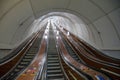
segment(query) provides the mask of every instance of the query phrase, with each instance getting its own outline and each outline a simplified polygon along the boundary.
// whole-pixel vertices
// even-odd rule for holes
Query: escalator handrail
[[[120,62],[120,59],[115,58],[107,55],[102,52],[96,48],[95,48],[91,45],[79,37],[73,34],[73,33],[69,33],[79,41],[83,43],[88,47],[94,51],[98,54],[105,57],[113,60],[116,61]],[[64,27],[63,29],[66,33],[68,30],[67,31]]]
[[[65,59],[66,57],[66,56],[62,54],[66,54],[64,53],[59,50],[60,54],[60,55],[67,65],[70,65],[68,66],[74,70],[74,71],[80,73],[78,74],[82,73],[87,77],[85,78],[89,77],[90,80],[93,80],[92,77],[82,72],[78,69],[76,68],[77,67],[70,63],[72,62],[68,61],[71,59],[67,60]],[[59,46],[58,44],[59,48],[61,47]]]
[[[106,75],[94,70],[96,72],[105,76]],[[76,65],[76,68],[78,68],[78,66]],[[93,71],[93,69],[89,69]],[[108,78],[108,76],[105,77]],[[66,53],[68,55],[68,53]],[[65,54],[64,57],[65,57]],[[69,58],[70,56],[68,57]],[[69,61],[69,60],[66,60]],[[92,77],[92,75],[91,76]],[[75,61],[74,61],[75,62]],[[78,63],[77,63],[78,64]],[[94,76],[95,77],[95,76]]]
[[[42,43],[45,43],[43,41],[47,42],[46,43],[45,51],[43,56],[45,56],[40,60],[44,59],[44,61],[40,68],[39,67],[39,71],[35,77],[34,80],[42,80],[42,76],[43,78],[42,74],[46,74],[44,72],[46,69],[47,59],[46,61],[47,57],[47,52],[48,44],[48,40],[45,40],[44,37],[45,33],[44,32]],[[45,77],[46,79],[46,76]]]
[[[25,47],[27,47],[25,50],[25,51],[21,57],[13,67],[3,76],[1,77],[3,78],[13,70],[19,63],[24,56],[28,49],[30,49],[31,46],[38,37],[38,34],[41,32],[37,32],[35,36],[33,36],[33,41],[32,39],[29,43],[28,41],[28,46],[25,45]],[[13,59],[15,58],[14,56]]]
[[[0,60],[0,65],[2,65],[8,62],[14,58],[14,57],[18,55],[17,53],[19,53],[23,48],[24,47],[25,47],[32,41],[35,36],[35,34],[34,34],[28,38],[18,46],[9,52],[9,54],[1,59]]]
[[[60,50],[58,51],[59,55],[63,61],[67,64],[68,67],[70,67],[71,69],[77,73],[80,74],[80,70],[78,70],[75,66],[72,66],[72,64],[71,63],[65,60],[65,56],[62,55],[62,52]],[[65,73],[65,71],[64,71],[65,75],[67,77],[68,80],[70,79],[68,78],[67,74]],[[62,68],[64,67],[62,66]],[[61,63],[62,64],[62,63]],[[64,70],[64,69],[63,69]],[[86,79],[87,79],[87,78]]]
[[[94,61],[98,61],[98,62],[106,65],[107,64],[107,65],[113,65],[113,67],[118,67],[119,68],[119,66],[116,66],[118,64],[111,63],[107,61],[99,60],[100,59],[94,58],[94,57],[86,57],[89,58],[92,61],[94,60]],[[65,39],[71,47],[73,44],[74,48],[76,47],[74,46],[75,45],[68,40],[68,38]],[[76,50],[74,50],[75,52]],[[64,35],[65,36],[65,35]],[[79,49],[80,50],[80,49]],[[80,51],[81,52],[81,51]],[[83,52],[84,53],[84,52]],[[78,53],[79,54],[79,53]]]
[[[101,72],[102,73],[108,76],[108,77],[111,77],[107,73],[103,71],[88,65],[87,66],[97,71]],[[94,60],[91,59],[91,61],[97,62]],[[69,41],[70,44],[73,44]],[[81,52],[78,50],[79,53],[78,54]],[[75,49],[75,46],[73,45]],[[75,51],[77,51],[76,49]],[[101,62],[99,62],[100,64]],[[118,66],[117,68],[119,68]],[[113,68],[114,68],[114,65]],[[108,66],[110,66],[108,65]],[[68,40],[68,39],[67,39]],[[72,46],[72,45],[71,45]],[[107,64],[106,65],[107,65]]]
[[[8,55],[1,59],[0,60],[0,66],[3,65],[8,62],[12,60],[15,56],[19,55],[19,54],[24,48],[28,46],[35,37],[41,30],[37,31],[39,32],[34,33],[24,41],[19,45],[10,51]]]

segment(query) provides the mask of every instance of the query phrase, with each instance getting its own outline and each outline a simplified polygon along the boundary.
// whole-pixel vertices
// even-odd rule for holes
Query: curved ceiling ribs
[[[39,24],[41,24],[42,21],[42,19],[41,20],[38,18],[46,18],[50,16],[61,16],[67,19],[73,23],[71,24],[75,24],[72,19],[68,18],[68,16],[65,16],[62,12],[70,13],[75,15],[79,18],[85,23],[87,31],[89,32],[85,33],[89,35],[88,41],[86,38],[85,40],[89,43],[95,47],[100,49],[111,50],[120,50],[120,34],[119,30],[120,28],[119,24],[120,25],[119,21],[120,19],[116,19],[115,17],[120,17],[119,14],[120,4],[120,0],[21,0],[7,1],[1,0],[0,3],[0,12],[2,12],[0,15],[0,37],[2,37],[0,40],[0,49],[5,48],[11,48],[15,47],[15,45],[20,43],[21,42],[28,36],[36,30],[32,30],[37,28],[38,29],[40,28]],[[80,27],[70,27],[72,32],[78,36],[80,37],[79,34]],[[24,28],[19,28],[19,26],[17,25],[23,24],[21,23],[25,21],[25,19],[28,19],[25,23],[29,25],[25,25],[21,26]],[[49,12],[61,12],[61,14],[57,15],[59,14],[47,15],[51,13]],[[37,21],[41,21],[41,22],[37,25],[33,24],[31,25],[30,25],[32,22],[35,23],[35,19]],[[114,12],[118,15],[113,14]],[[45,17],[41,17],[44,16],[45,14]],[[36,27],[39,26],[39,28]],[[21,33],[16,33],[19,32]],[[24,29],[25,27],[25,31]]]

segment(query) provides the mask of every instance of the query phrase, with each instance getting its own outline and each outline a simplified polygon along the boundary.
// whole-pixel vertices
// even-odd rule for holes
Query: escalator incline
[[[15,67],[15,68],[12,69],[8,74],[4,76],[1,80],[12,80],[16,78],[21,72],[22,71],[29,65],[37,53],[38,52],[41,40],[41,36],[39,36],[35,41],[31,47],[26,53],[23,57],[18,63]]]
[[[49,42],[47,56],[47,80],[57,80],[55,79],[60,80],[65,80],[64,75],[61,68],[59,60],[59,57],[56,49],[56,45],[54,39],[53,33],[52,30],[50,30],[49,35]]]

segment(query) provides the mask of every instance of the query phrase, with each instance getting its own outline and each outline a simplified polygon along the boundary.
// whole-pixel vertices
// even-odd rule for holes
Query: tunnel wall
[[[28,0],[2,0],[2,2],[0,2],[0,7],[1,5],[0,10],[0,48],[2,49],[6,48],[10,49],[14,48],[16,44],[18,44],[24,39],[31,34],[28,35],[27,33],[32,27],[29,26],[33,23],[34,19],[35,21],[31,7]],[[24,35],[26,36],[23,36]]]
[[[36,25],[33,24],[37,22],[35,21],[34,23],[34,20],[38,18],[45,13],[56,11],[68,12],[74,14],[80,18],[85,24],[87,28],[86,29],[87,32],[89,36],[85,38],[83,34],[83,39],[92,45],[99,49],[108,51],[112,50],[112,52],[117,50],[118,52],[120,49],[120,22],[119,24],[120,18],[120,0],[49,0],[51,1],[45,0],[1,0],[0,3],[0,48],[2,49],[6,48],[11,49],[13,48],[20,43],[25,40],[25,38],[31,35],[34,30]],[[80,37],[79,34],[81,33],[78,31],[82,29],[79,27],[73,28],[75,27],[71,27],[71,29],[67,27],[67,29],[68,29],[76,35]]]

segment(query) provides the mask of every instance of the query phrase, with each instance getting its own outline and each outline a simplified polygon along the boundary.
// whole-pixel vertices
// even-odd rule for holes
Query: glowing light
[[[67,36],[71,35],[69,34],[71,33],[67,32]]]
[[[47,28],[45,31],[45,34],[49,33],[48,32]]]
[[[47,26],[47,29],[49,29],[49,26]]]
[[[57,31],[57,35],[59,35],[59,31]]]
[[[49,36],[45,35],[44,38],[47,39],[48,37]]]
[[[60,37],[56,36],[56,40],[57,39]]]

